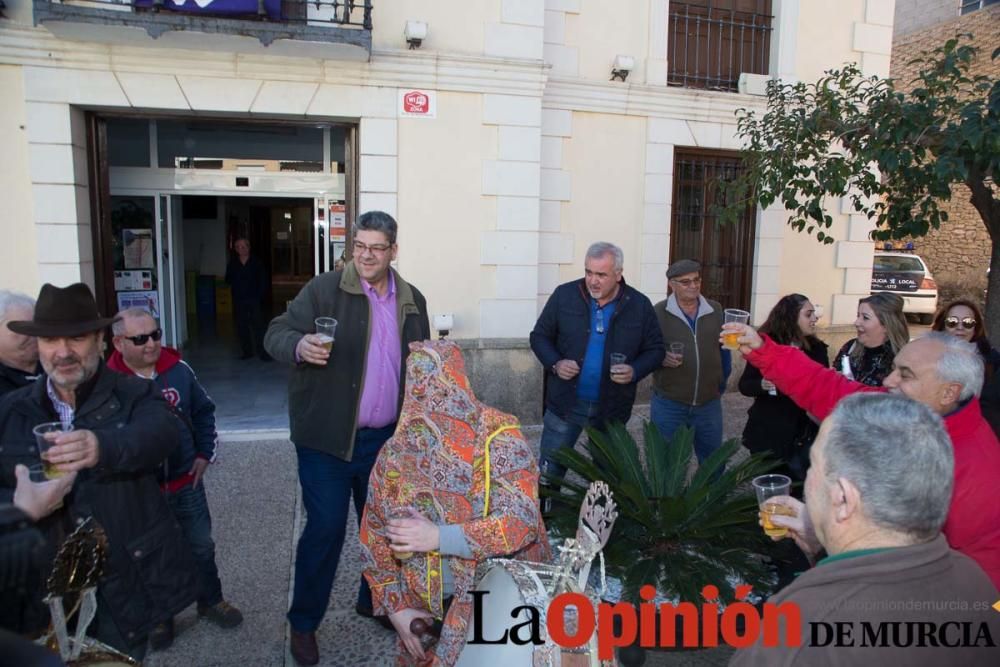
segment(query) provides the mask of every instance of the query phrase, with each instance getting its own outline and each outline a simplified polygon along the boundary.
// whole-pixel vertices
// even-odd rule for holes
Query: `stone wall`
[[[944,299],[962,292],[981,294],[986,285],[991,249],[990,237],[979,215],[969,201],[970,193],[966,186],[958,184],[952,189],[952,199],[944,207],[950,218],[941,228],[913,241],[916,253],[924,257],[942,290]],[[979,50],[971,74],[1000,78],[1000,59],[991,60],[991,52],[1000,42],[1000,5],[994,5],[904,36],[897,34],[894,40],[891,64],[891,74],[900,89],[906,90],[910,87],[919,67],[909,61],[938,47],[959,33],[972,33]],[[897,18],[901,7],[897,4]],[[919,1],[906,4],[917,5]]]
[[[959,0],[896,0],[894,12],[893,31],[895,39],[935,26],[945,21],[949,21],[959,15]]]

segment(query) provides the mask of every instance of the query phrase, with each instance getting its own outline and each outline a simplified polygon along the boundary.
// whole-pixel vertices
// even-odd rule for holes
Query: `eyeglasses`
[[[355,254],[362,255],[367,251],[371,251],[375,255],[382,255],[392,246],[389,244],[366,244],[357,240],[353,244],[353,251]]]
[[[139,346],[145,345],[148,340],[159,341],[162,336],[162,329],[158,328],[151,333],[132,336],[124,336],[124,338],[132,342],[134,345]]]
[[[672,279],[673,282],[682,286],[686,288],[695,285],[699,285],[703,282],[701,277],[695,277],[697,278],[692,278],[680,280],[676,279]]]
[[[960,320],[956,317],[950,316],[944,320],[945,327],[949,329],[953,329],[961,325],[964,329],[969,330],[974,329],[977,324],[976,318],[967,317]]]

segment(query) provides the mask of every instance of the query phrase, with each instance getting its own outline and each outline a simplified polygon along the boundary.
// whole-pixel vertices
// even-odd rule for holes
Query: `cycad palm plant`
[[[553,495],[553,506],[546,521],[557,535],[571,536],[577,525],[579,508],[590,482],[601,479],[609,485],[620,513],[604,552],[609,573],[623,581],[623,599],[638,603],[640,586],[651,583],[663,595],[683,601],[702,602],[701,588],[709,583],[718,587],[723,602],[734,600],[734,584],[751,584],[756,594],[767,595],[772,584],[768,567],[759,554],[766,552],[768,541],[757,521],[758,506],[750,480],[774,467],[774,463],[762,455],[754,455],[737,462],[729,461],[740,445],[737,440],[729,440],[703,463],[689,481],[688,471],[693,453],[693,430],[680,428],[668,442],[653,424],[645,423],[643,457],[637,443],[622,424],[611,424],[604,433],[589,428],[586,454],[565,448],[556,455],[557,461],[584,480],[582,484],[573,476],[549,479],[563,488],[562,495]]]

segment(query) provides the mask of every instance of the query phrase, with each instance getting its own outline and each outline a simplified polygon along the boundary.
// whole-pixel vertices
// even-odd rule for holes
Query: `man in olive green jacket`
[[[653,393],[650,406],[651,420],[668,440],[680,425],[694,428],[694,449],[700,464],[722,445],[723,425],[721,398],[731,367],[730,351],[720,349],[719,336],[723,323],[723,309],[719,303],[706,299],[701,293],[701,265],[694,260],[684,259],[671,264],[666,274],[670,296],[654,306],[666,348],[671,351],[673,343],[682,343],[682,352],[667,352],[661,366],[653,372]]]
[[[342,271],[323,274],[311,280],[289,306],[287,312],[272,321],[265,337],[265,348],[276,360],[295,364],[289,383],[289,410],[291,439],[295,446],[307,522],[297,548],[293,600],[287,616],[291,627],[290,651],[300,665],[314,665],[320,660],[315,633],[326,611],[346,531],[346,519],[352,496],[359,522],[366,500],[369,475],[382,445],[393,434],[403,396],[405,365],[410,343],[430,338],[425,297],[389,266],[396,255],[397,222],[386,213],[375,211],[361,215],[353,227],[353,258]],[[332,317],[338,322],[331,351],[315,333],[315,318]],[[356,609],[361,615],[372,615],[371,592],[362,578]]]

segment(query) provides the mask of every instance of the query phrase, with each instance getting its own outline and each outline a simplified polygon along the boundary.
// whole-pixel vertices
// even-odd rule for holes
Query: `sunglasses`
[[[953,329],[961,325],[964,329],[969,330],[974,329],[977,324],[976,319],[969,317],[964,318],[960,320],[957,317],[951,316],[945,319],[944,323],[946,328]]]
[[[148,340],[159,341],[162,336],[162,329],[158,328],[151,333],[132,336],[124,336],[127,340],[131,341],[134,345],[139,346],[145,345]]]

